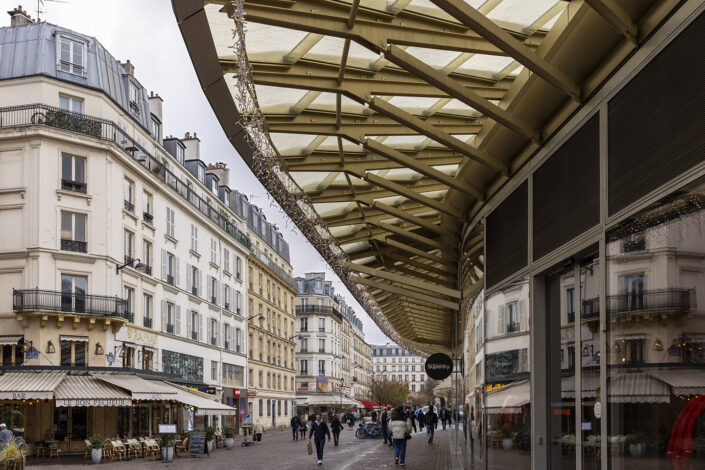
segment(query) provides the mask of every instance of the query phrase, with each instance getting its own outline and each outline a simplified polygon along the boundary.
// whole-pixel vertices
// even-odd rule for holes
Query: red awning
[[[381,406],[377,403],[372,402],[363,400],[358,400],[361,402],[365,409],[369,409],[377,407]]]

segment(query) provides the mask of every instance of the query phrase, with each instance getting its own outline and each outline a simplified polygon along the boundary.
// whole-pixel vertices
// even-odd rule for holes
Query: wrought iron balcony
[[[167,274],[166,279],[167,284],[172,285],[173,287],[174,283],[174,276],[172,275]]]
[[[148,328],[152,328],[152,323],[153,325],[152,318],[150,317],[144,317],[143,320],[143,326]]]
[[[166,326],[166,332],[170,334],[174,334],[174,324],[169,324],[169,322]]]
[[[198,331],[192,331],[191,334],[191,339],[194,340],[198,341]]]
[[[114,297],[63,292],[37,289],[17,290],[13,289],[13,311],[18,312],[41,311],[49,311],[88,315],[97,315],[111,317],[117,317],[132,321],[132,313],[127,310],[127,301],[118,297]]]
[[[67,239],[61,239],[61,251],[71,251],[76,252],[87,253],[87,242]]]
[[[332,314],[342,319],[342,314],[338,310],[334,308],[329,306],[307,305],[297,305],[295,309],[297,314],[310,313],[317,313]]]
[[[608,296],[608,313],[611,315],[617,315],[633,313],[646,312],[683,313],[690,311],[691,307],[691,290],[687,289],[672,289],[651,290]]]
[[[134,212],[134,204],[131,202],[127,200],[124,200],[124,209],[130,212]]]
[[[144,221],[150,224],[152,224],[153,220],[153,215],[148,212],[143,212],[143,217]]]

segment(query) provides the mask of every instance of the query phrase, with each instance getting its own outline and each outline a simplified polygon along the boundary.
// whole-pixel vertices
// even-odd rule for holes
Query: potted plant
[[[18,470],[24,468],[24,459],[19,445],[15,439],[14,439],[0,451],[0,468],[3,470]]]
[[[514,446],[514,442],[512,438],[511,433],[507,430],[503,428],[501,430],[501,435],[502,439],[501,440],[502,448],[505,450],[511,450]]]
[[[90,437],[89,441],[91,448],[91,456],[93,464],[100,464],[102,457],[102,449],[104,442],[104,440],[100,434],[95,434]]]
[[[175,442],[176,442],[176,434],[160,434],[160,445],[162,452],[162,459],[167,462],[169,462],[173,460]]]
[[[632,457],[641,457],[645,454],[646,448],[646,436],[642,434],[628,434],[627,437],[627,441],[629,453]]]
[[[227,449],[232,449],[234,444],[234,439],[235,431],[233,427],[228,426],[223,428],[223,433],[225,440],[225,445]]]
[[[214,447],[215,432],[215,428],[211,426],[207,426],[205,430],[206,439],[208,448],[209,455],[212,451]]]

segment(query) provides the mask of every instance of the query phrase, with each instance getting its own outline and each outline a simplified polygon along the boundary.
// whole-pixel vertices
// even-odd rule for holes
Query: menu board
[[[205,437],[205,432],[194,432],[190,434],[189,447],[189,455],[199,454],[203,454],[206,442]]]

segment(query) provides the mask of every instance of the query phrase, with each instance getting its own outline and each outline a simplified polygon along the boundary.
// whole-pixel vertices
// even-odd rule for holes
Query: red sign
[[[256,392],[254,391],[248,391],[248,397],[252,397],[256,396]]]
[[[233,389],[233,396],[235,397],[239,397],[241,396],[240,389]]]

